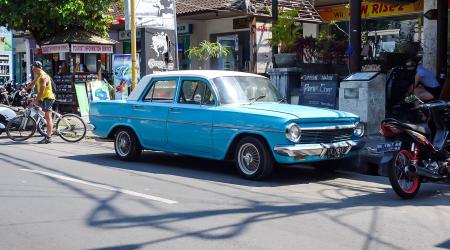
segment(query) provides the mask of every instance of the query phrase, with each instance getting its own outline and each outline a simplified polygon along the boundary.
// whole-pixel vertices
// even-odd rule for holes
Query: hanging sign
[[[136,27],[148,27],[175,30],[175,23],[174,4],[174,0],[142,0],[138,1],[135,1],[135,7]],[[130,28],[130,1],[126,0],[125,3],[125,22],[125,26],[128,31]]]
[[[365,2],[361,3],[361,16],[364,18],[371,18],[391,16],[410,14],[419,13],[423,12],[424,6],[424,0],[419,0],[413,3],[401,3],[397,4],[377,2]],[[347,5],[336,5],[334,6],[328,6],[317,8],[318,11],[323,21],[328,22],[350,20],[350,10]]]
[[[52,45],[44,45],[41,47],[42,51],[43,54],[63,53],[70,52],[70,49],[69,44],[56,44]]]
[[[71,47],[71,52],[74,53],[91,53],[108,54],[112,54],[113,52],[113,46],[111,45],[106,45],[86,44],[72,44]]]

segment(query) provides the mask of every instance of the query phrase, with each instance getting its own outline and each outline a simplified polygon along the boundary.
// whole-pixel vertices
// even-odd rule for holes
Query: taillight
[[[379,131],[380,133],[381,134],[386,137],[392,137],[400,133],[401,131],[399,129],[392,125],[388,124],[382,124]]]

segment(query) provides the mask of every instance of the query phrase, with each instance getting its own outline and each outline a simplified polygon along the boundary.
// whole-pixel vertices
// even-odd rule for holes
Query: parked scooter
[[[444,101],[435,101],[425,104],[415,96],[410,96],[405,99],[406,103],[421,102],[414,110],[421,112],[427,116],[428,123],[423,125],[406,123],[395,119],[387,119],[381,122],[380,133],[385,137],[386,142],[377,146],[377,150],[384,153],[380,166],[381,174],[389,176],[390,183],[395,192],[402,198],[409,199],[413,198],[417,194],[422,183],[427,182],[450,183],[450,104]]]
[[[0,106],[0,135],[4,132],[9,121],[16,117],[16,112],[11,109],[10,107],[4,106]]]
[[[12,100],[11,105],[17,107],[23,107],[23,108],[27,107],[30,96],[31,96],[30,91],[27,92],[23,92],[20,90],[24,87],[20,87],[16,89],[12,95]]]
[[[7,90],[5,85],[0,85],[0,104],[7,105],[9,106],[10,104],[10,99],[9,94]]]

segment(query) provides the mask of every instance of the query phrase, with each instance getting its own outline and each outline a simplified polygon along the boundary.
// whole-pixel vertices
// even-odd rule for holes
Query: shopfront
[[[377,65],[383,70],[388,70],[393,67],[402,63],[406,58],[417,57],[421,57],[423,52],[423,18],[424,0],[418,0],[414,2],[405,2],[397,4],[379,2],[363,2],[361,6],[362,24],[361,22],[362,38],[362,48],[363,64],[372,66]],[[320,26],[321,35],[328,35],[343,40],[348,39],[350,14],[348,6],[344,5],[334,5],[332,6],[325,6],[317,8],[322,18],[325,23]]]
[[[108,39],[99,37],[94,34],[87,31],[75,30],[77,31],[69,31],[64,35],[59,35],[44,42],[40,49],[36,50],[34,54],[34,59],[43,62],[44,70],[53,77],[55,84],[56,104],[59,111],[64,112],[83,113],[83,108],[85,112],[86,104],[89,95],[91,95],[89,99],[93,99],[93,94],[91,93],[89,83],[94,80],[106,78],[107,82],[112,82],[111,75],[111,62],[115,41]]]

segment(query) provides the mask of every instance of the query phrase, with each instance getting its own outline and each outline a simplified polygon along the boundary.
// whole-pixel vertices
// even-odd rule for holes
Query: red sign
[[[71,52],[74,53],[81,53],[108,54],[112,54],[113,52],[113,46],[111,45],[105,45],[85,44],[72,44],[71,47]]]

